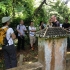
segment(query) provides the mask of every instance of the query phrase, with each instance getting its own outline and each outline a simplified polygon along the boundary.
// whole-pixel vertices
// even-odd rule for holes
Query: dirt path
[[[38,61],[38,50],[36,49],[33,51],[30,50],[22,51],[18,54],[18,58],[20,54],[23,54],[23,65],[26,64],[32,63]],[[67,66],[66,70],[70,70],[70,48],[67,52],[66,61],[66,66]]]
[[[22,51],[22,50],[19,52],[17,52],[17,60],[20,60],[19,59],[19,55],[22,54],[23,54],[23,66],[25,64],[34,63],[32,62],[37,62],[38,60],[38,52],[37,48],[33,51],[29,49],[29,50]],[[70,70],[70,48],[67,52],[67,56],[66,59],[67,61],[66,60],[67,65],[67,69],[65,70]],[[2,59],[3,61],[3,54],[4,53],[0,52],[0,64]],[[0,67],[1,68],[1,64]],[[18,62],[19,62],[20,61],[18,61]],[[3,65],[2,64],[2,66],[3,66]],[[4,69],[2,69],[2,70],[3,70]],[[1,70],[1,69],[0,69],[0,70]]]

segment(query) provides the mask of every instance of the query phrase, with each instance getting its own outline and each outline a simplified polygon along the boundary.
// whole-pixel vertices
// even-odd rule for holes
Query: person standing
[[[68,18],[66,16],[65,21],[62,26],[64,29],[68,30],[70,28],[70,24],[68,22]]]
[[[65,21],[62,26],[63,28],[69,31],[70,27],[70,25],[68,21],[68,18],[66,16]],[[70,37],[67,37],[67,48],[70,48]]]
[[[42,21],[40,21],[39,29],[41,30],[45,28],[44,26],[44,22]]]
[[[35,26],[34,28],[34,22],[32,20],[29,27],[29,33],[30,41],[31,49],[34,50],[34,44],[36,40],[35,36],[36,28]]]
[[[47,27],[52,27],[52,23],[51,19],[49,19],[49,23],[48,23]]]
[[[25,41],[24,36],[25,38],[25,31],[27,31],[26,26],[25,28],[24,21],[22,20],[20,20],[20,24],[18,25],[17,26],[18,38],[18,43],[17,50],[20,51],[20,49],[24,50],[25,48],[24,47]]]
[[[17,66],[17,64],[16,51],[14,46],[14,42],[13,41],[16,37],[12,28],[9,27],[10,23],[10,17],[3,17],[2,20],[3,27],[1,28],[8,28],[6,34],[6,38],[8,42],[8,44],[7,45],[3,45],[2,48],[4,54],[5,66],[6,69],[12,68]]]
[[[60,27],[60,24],[55,15],[52,15],[51,18],[52,23],[52,27]]]

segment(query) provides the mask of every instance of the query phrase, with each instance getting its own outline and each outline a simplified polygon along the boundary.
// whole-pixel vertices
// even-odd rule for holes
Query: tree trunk
[[[15,11],[14,8],[15,4],[14,0],[12,2],[12,9],[13,7],[12,12],[12,17],[14,20],[15,15]]]

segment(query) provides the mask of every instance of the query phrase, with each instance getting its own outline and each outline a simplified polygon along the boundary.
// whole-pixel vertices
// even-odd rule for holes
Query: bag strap
[[[10,38],[6,41],[9,41],[11,39],[11,35],[10,33]],[[9,42],[7,45],[9,46]],[[10,28],[8,26],[8,29],[7,30]],[[8,31],[6,31],[6,32],[7,32]],[[6,39],[7,39],[7,38],[6,37]]]
[[[10,37],[8,41],[10,40],[11,36],[11,35],[10,33]],[[7,27],[7,29],[8,31],[9,27]],[[7,31],[5,32],[7,33]]]
[[[18,25],[19,27],[19,31],[20,29],[20,24]]]

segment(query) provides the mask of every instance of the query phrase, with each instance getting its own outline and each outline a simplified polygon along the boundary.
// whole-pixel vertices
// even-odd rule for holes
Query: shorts
[[[30,36],[30,43],[32,46],[35,42],[36,41],[36,37],[34,36]]]

